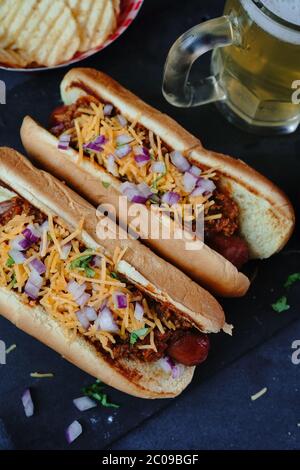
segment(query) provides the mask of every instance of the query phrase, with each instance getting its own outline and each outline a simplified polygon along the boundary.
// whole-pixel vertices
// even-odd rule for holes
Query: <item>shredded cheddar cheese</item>
[[[22,264],[8,262],[12,239],[8,227],[14,227],[14,237],[20,236],[27,224],[32,223],[39,229],[32,217],[15,216],[6,226],[0,227],[0,286],[18,292],[24,303],[34,305],[41,304],[50,315],[67,329],[71,338],[78,333],[84,335],[93,342],[99,342],[102,348],[113,357],[113,347],[118,337],[123,341],[127,341],[131,334],[146,327],[147,332],[144,337],[149,337],[149,344],[140,345],[140,349],[151,349],[157,353],[154,334],[155,330],[164,335],[166,329],[176,329],[171,321],[159,317],[154,304],[147,301],[143,294],[123,280],[118,278],[118,265],[125,255],[126,249],[117,248],[111,258],[104,256],[101,249],[86,249],[79,240],[83,227],[83,220],[71,234],[61,221],[50,214],[48,218],[48,228],[40,230],[40,239],[29,247],[26,253],[25,260]],[[97,310],[97,319],[103,308],[108,307],[118,331],[112,332],[98,327],[95,322],[90,324],[89,328],[84,328],[78,316],[83,307],[78,298],[69,292],[68,286],[75,281],[82,286],[87,297],[84,306]],[[42,281],[37,297],[31,299],[26,288],[27,283],[33,271],[33,261],[38,261],[44,265],[44,271],[41,275]],[[144,315],[138,321],[135,317],[135,301],[140,301],[144,309]],[[121,309],[115,300],[116,293],[126,298],[126,307]],[[62,254],[62,248],[66,243],[70,243],[70,250],[65,260]],[[98,259],[97,263],[91,263],[94,258]],[[41,242],[44,248],[41,250]]]
[[[180,194],[180,204],[194,204],[196,198],[198,204],[204,203],[213,195],[205,196],[192,196],[185,188],[183,182],[183,175],[170,160],[170,150],[164,145],[159,136],[138,125],[139,115],[132,122],[128,121],[124,128],[115,116],[105,116],[103,110],[103,104],[92,99],[90,103],[80,106],[77,110],[73,127],[67,131],[72,137],[72,145],[79,151],[78,164],[82,164],[83,158],[88,158],[94,163],[103,167],[109,172],[108,160],[111,155],[115,156],[115,166],[116,176],[133,184],[146,183],[154,194],[161,196],[167,192],[172,191]],[[142,167],[136,164],[134,147],[144,147],[149,153],[151,158]],[[126,137],[130,145],[130,152],[124,157],[118,158],[115,153],[118,148],[117,139],[121,136]],[[218,175],[214,168],[201,171],[201,177],[206,180],[218,180]],[[92,149],[88,150],[84,147],[100,136],[104,137],[104,143],[99,146],[99,151]],[[156,173],[151,170],[153,161],[165,163],[165,173]],[[211,208],[215,203],[211,198],[209,204],[205,204],[204,215],[208,215]],[[213,215],[212,220],[223,217],[221,213]],[[197,215],[195,211],[191,217],[196,220]],[[147,200],[146,205],[150,205],[153,201]]]

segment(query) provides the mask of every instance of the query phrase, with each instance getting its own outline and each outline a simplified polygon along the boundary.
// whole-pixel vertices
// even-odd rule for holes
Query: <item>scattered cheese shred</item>
[[[260,390],[260,391],[255,394],[251,396],[251,400],[254,401],[258,399],[266,393],[268,389],[266,388],[268,387],[264,387],[264,388]]]
[[[34,372],[29,374],[33,378],[53,378],[54,376],[54,374],[52,373],[42,373]]]
[[[16,344],[12,344],[11,346],[7,348],[5,352],[6,354],[7,355],[12,352],[12,351],[16,349],[17,345],[16,347]]]

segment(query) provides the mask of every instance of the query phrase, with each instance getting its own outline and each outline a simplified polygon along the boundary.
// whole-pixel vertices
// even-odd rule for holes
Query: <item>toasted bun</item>
[[[0,147],[0,180],[45,213],[59,216],[71,231],[78,226],[79,221],[84,217],[84,229],[82,233],[82,241],[90,248],[102,247],[107,254],[112,255],[117,245],[128,248],[119,266],[119,271],[133,284],[164,305],[169,306],[187,319],[197,328],[205,332],[217,332],[223,329],[228,332],[222,308],[211,295],[175,268],[154,254],[146,247],[134,240],[119,240],[113,239],[99,240],[97,236],[97,220],[95,208],[48,173],[36,169],[22,155],[11,149]],[[184,368],[184,374],[173,382],[154,364],[146,364],[136,361],[122,361],[110,363],[88,343],[79,338],[72,342],[66,340],[66,332],[39,307],[34,309],[24,306],[15,294],[9,293],[4,289],[0,289],[0,311],[9,319],[26,331],[44,342],[81,368],[102,380],[127,393],[147,398],[173,396],[181,392],[192,378],[193,368]],[[28,315],[21,316],[28,309]],[[34,312],[31,318],[30,312]]]

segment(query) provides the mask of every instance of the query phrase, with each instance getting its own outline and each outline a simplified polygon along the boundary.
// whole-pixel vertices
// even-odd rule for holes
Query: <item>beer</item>
[[[277,129],[282,127],[282,132],[290,132],[296,129],[300,122],[300,105],[292,99],[296,86],[300,84],[300,0],[227,0],[224,14],[231,17],[241,44],[215,49],[211,63],[213,72],[226,94],[226,101],[220,102],[219,106],[225,110],[227,114],[232,110],[232,120],[245,122],[250,126],[258,126]]]

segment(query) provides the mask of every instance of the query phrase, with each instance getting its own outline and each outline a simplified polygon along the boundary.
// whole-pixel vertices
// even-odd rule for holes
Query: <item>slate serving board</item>
[[[205,147],[242,158],[266,175],[286,191],[299,214],[300,136],[299,131],[290,136],[266,138],[244,133],[227,123],[213,105],[187,110],[172,108],[163,98],[160,90],[163,65],[168,50],[174,40],[187,29],[203,20],[220,15],[224,2],[215,0],[202,2],[191,0],[183,5],[180,0],[146,0],[141,12],[137,19],[122,38],[103,52],[85,61],[80,65],[98,68],[108,73],[151,104],[168,113],[202,140]],[[80,395],[80,389],[94,380],[65,361],[55,353],[18,330],[0,317],[0,337],[8,346],[15,342],[18,348],[7,357],[7,365],[0,366],[0,391],[3,398],[0,402],[0,448],[35,449],[69,449],[64,437],[64,429],[75,419],[79,419],[85,432],[71,447],[75,449],[100,449],[109,447],[114,441],[166,406],[175,406],[172,400],[146,401],[130,397],[107,387],[110,399],[122,406],[118,410],[99,408],[81,414],[72,405],[72,399]],[[287,325],[299,318],[300,291],[295,285],[288,293],[291,309],[283,314],[276,314],[269,305],[284,293],[283,284],[288,274],[299,271],[300,261],[299,228],[283,252],[266,261],[250,263],[248,270],[254,281],[247,295],[242,299],[223,301],[228,320],[236,325],[233,339],[221,334],[212,338],[212,350],[208,361],[198,368],[192,384],[184,393],[193,395],[206,379],[265,341]],[[0,107],[0,145],[7,145],[23,151],[18,132],[23,116],[29,113],[46,126],[49,111],[59,103],[59,83],[66,69],[20,76],[21,83],[11,89],[7,97],[7,104]],[[38,408],[35,416],[29,420],[25,418],[20,400],[23,390],[28,386],[32,387],[33,396]],[[31,379],[29,373],[35,371],[53,372],[56,376],[52,379]],[[16,79],[14,74],[0,71],[0,78],[9,82]],[[205,75],[207,71],[207,59],[197,66],[197,72]]]

